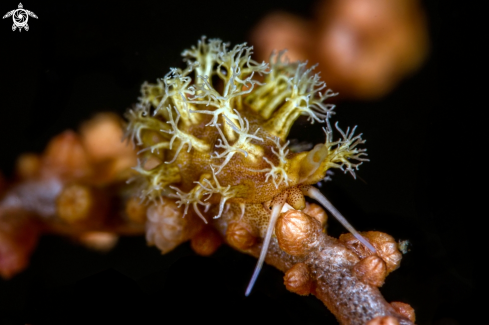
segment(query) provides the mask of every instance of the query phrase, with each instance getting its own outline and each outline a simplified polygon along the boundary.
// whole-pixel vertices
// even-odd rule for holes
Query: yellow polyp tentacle
[[[161,91],[161,96],[157,97],[160,99],[154,113],[156,115],[160,114],[168,120],[170,118],[166,109],[166,106],[173,106],[180,114],[181,123],[186,126],[199,123],[202,118],[199,114],[192,114],[191,110],[196,107],[190,106],[187,99],[187,96],[191,96],[195,94],[194,88],[190,87],[192,79],[186,75],[192,71],[195,65],[191,63],[188,68],[183,73],[180,69],[172,68],[171,70],[159,83],[158,89]]]
[[[252,93],[246,97],[245,101],[250,107],[264,118],[269,119],[273,113],[285,100],[291,93],[290,88],[287,83],[287,78],[278,78],[272,81],[272,76],[268,74],[264,84],[260,86]]]
[[[193,46],[189,49],[184,51],[182,54],[186,61],[190,61],[191,59],[195,59],[197,64],[195,68],[195,73],[196,77],[200,75],[201,76],[206,76],[211,77],[213,73],[218,51],[218,47],[220,46],[220,40],[211,39],[209,42],[206,42],[206,37],[202,37],[198,42],[197,47]],[[196,83],[201,83],[202,81],[196,79]]]
[[[218,167],[216,174],[219,174],[222,170],[232,158],[233,157],[235,152],[231,152],[227,154],[225,159],[223,163],[220,165],[213,165],[213,167]],[[216,158],[215,156],[214,158]]]
[[[209,152],[210,150],[210,145],[203,140],[199,139],[192,135],[188,134],[186,134],[187,137],[192,144],[192,148],[195,148],[197,151],[202,152]]]
[[[188,102],[196,104],[209,105],[218,108],[214,111],[206,110],[199,110],[200,113],[214,115],[212,120],[209,125],[215,126],[218,122],[218,118],[223,115],[233,120],[236,118],[233,112],[236,102],[240,102],[242,96],[251,92],[255,84],[259,84],[259,82],[253,79],[253,75],[256,71],[258,74],[265,73],[268,67],[264,62],[260,65],[250,60],[251,48],[242,44],[235,46],[232,50],[228,50],[226,44],[216,40],[212,40],[207,44],[199,43],[199,49],[194,48],[184,52],[185,56],[194,57],[202,63],[208,63],[204,58],[206,55],[212,57],[212,61],[217,64],[217,68],[213,68],[212,74],[196,75],[197,82],[191,88],[194,92],[194,96],[190,98]],[[221,94],[215,90],[211,83],[210,76],[216,74],[223,82],[223,90]],[[228,126],[224,125],[223,130],[229,140],[234,141],[235,135]],[[200,72],[197,67],[196,73]]]
[[[197,184],[190,192],[186,193],[181,190],[177,187],[173,186],[168,187],[175,191],[175,194],[172,194],[169,196],[180,199],[175,203],[180,207],[185,204],[185,208],[183,216],[187,214],[189,207],[191,204],[196,214],[207,224],[207,220],[206,219],[199,210],[198,205],[201,205],[205,207],[205,211],[206,213],[211,203],[203,202],[202,199],[205,194],[203,189],[199,182],[193,182]],[[200,178],[200,182],[210,177],[210,174],[203,174]]]
[[[156,183],[162,187],[166,187],[170,184],[177,183],[181,182],[182,178],[179,170],[178,167],[174,166],[170,166],[162,164],[154,168],[158,170],[158,172],[155,178],[155,183]]]
[[[170,142],[168,141],[164,141],[151,146],[145,148],[137,152],[138,155],[145,152],[150,151],[148,152],[155,153],[155,151],[158,155],[160,153],[159,149],[169,149],[170,147]]]
[[[233,146],[239,151],[244,151],[254,163],[258,157],[262,157],[264,151],[262,147],[258,145],[251,143],[252,139],[262,142],[265,140],[255,135],[259,130],[258,128],[253,135],[250,132],[248,119],[241,117],[237,110],[234,110],[236,114],[239,127],[230,119],[226,118],[226,124],[232,128],[234,132],[238,134],[238,139]]]
[[[213,182],[209,181],[209,179],[203,179],[203,181],[195,182],[200,185],[204,191],[204,195],[209,195],[204,201],[209,200],[213,194],[220,194],[219,213],[213,218],[215,219],[220,218],[222,214],[224,206],[226,201],[236,196],[237,192],[230,184],[226,187],[221,186],[216,176],[215,169],[211,165],[211,169],[213,174]],[[206,182],[206,185],[202,184]]]
[[[173,143],[176,139],[180,139],[180,144],[178,149],[174,156],[175,156],[172,162],[176,159],[176,157],[186,143],[188,146],[188,152],[193,148],[200,152],[206,152],[210,151],[210,145],[203,140],[197,138],[191,134],[186,133],[182,131],[178,128],[178,124],[180,117],[180,113],[176,109],[177,117],[175,120],[173,117],[172,109],[170,107],[166,107],[169,114],[169,120],[167,123],[171,124],[173,130],[166,133],[173,135],[170,141],[170,150],[172,149]]]
[[[234,148],[230,146],[226,138],[221,130],[220,131],[219,125],[216,125],[216,129],[217,129],[222,139],[218,139],[218,143],[219,142],[216,146],[216,148],[222,148],[225,150],[221,153],[219,153],[215,152],[212,156],[211,154],[211,158],[216,159],[221,159],[225,157],[225,159],[223,163],[219,166],[213,166],[215,167],[219,167],[216,173],[214,174],[218,175],[221,171],[227,164],[234,155],[239,150],[238,148]],[[245,154],[247,155],[246,151]]]
[[[277,148],[277,151],[272,146],[271,151],[278,159],[278,164],[276,167],[267,157],[263,157],[263,160],[269,164],[270,168],[259,170],[252,170],[258,172],[267,172],[265,181],[267,182],[270,177],[272,178],[272,182],[277,190],[283,182],[288,187],[290,179],[288,171],[289,167],[289,161],[287,157],[289,151],[287,148],[290,142],[289,140],[282,147],[280,143],[280,138],[276,137],[273,138],[267,137],[268,139],[273,141]]]
[[[270,98],[264,106],[260,113],[266,119],[270,119],[270,118],[275,111],[280,105],[282,103],[289,97],[289,93],[285,90],[281,91],[279,94]]]
[[[144,134],[152,131],[160,134],[160,130],[170,130],[170,126],[156,118],[150,116],[149,107],[138,103],[134,109],[130,109],[124,116],[128,119],[128,123],[124,137],[132,140],[134,144],[139,146],[145,144],[144,138]],[[166,135],[162,135],[166,138],[169,137]]]
[[[252,140],[260,141],[263,142],[263,139],[255,135],[259,130],[258,128],[253,135],[250,133],[248,120],[246,118],[242,118],[238,111],[234,110],[237,117],[237,121],[239,122],[239,127],[230,119],[224,116],[225,123],[232,131],[238,135],[238,139],[230,146],[228,139],[218,125],[214,125],[221,137],[218,141],[216,148],[222,148],[225,150],[220,153],[215,152],[210,158],[221,159],[225,157],[224,161],[219,167],[216,173],[217,176],[227,164],[236,152],[240,152],[253,163],[257,162],[263,155],[264,151],[261,146],[251,143]]]
[[[326,145],[322,144],[317,144],[306,156],[301,162],[300,173],[301,183],[305,183],[310,184],[315,183],[314,181],[316,178],[318,182],[319,181],[324,178],[326,170],[323,170],[321,167],[328,155],[329,149]]]
[[[142,105],[150,105],[153,107],[157,107],[160,102],[164,92],[164,85],[161,80],[157,80],[157,84],[151,84],[147,82],[144,82],[141,87],[141,96],[139,99]]]
[[[233,103],[232,101],[233,107],[234,107],[239,111],[241,111],[243,108],[243,98],[242,96],[238,96],[240,97],[233,98]]]
[[[271,166],[271,168],[267,170],[269,171],[266,175],[266,181],[268,181],[269,177],[272,177],[272,181],[274,184],[277,190],[282,182],[286,185],[288,185],[288,175],[285,169],[280,166],[276,166],[265,157],[264,156],[264,160]],[[278,177],[279,179],[277,183],[277,181]]]
[[[269,119],[264,125],[264,129],[269,133],[274,136],[278,137],[284,141],[287,137],[293,125],[301,113],[300,110],[296,109],[291,102],[286,102],[273,116],[273,118]]]
[[[297,66],[297,63],[290,63],[287,61],[282,61],[282,57],[286,51],[282,51],[277,54],[274,51],[270,57],[270,73],[265,77],[265,82],[246,98],[246,103],[254,110],[260,114],[263,118],[268,119],[272,116],[273,112],[282,104],[285,99],[291,95],[291,88],[288,80],[293,76]]]
[[[188,115],[191,122],[191,124],[198,124],[202,122],[203,118],[202,114],[199,114],[196,106],[191,103],[188,102],[186,98],[186,103],[185,110],[187,115]]]
[[[179,170],[176,166],[161,164],[149,170],[144,169],[141,164],[141,160],[138,160],[138,165],[132,168],[135,170],[143,177],[147,188],[144,192],[146,196],[146,198],[153,201],[159,197],[161,198],[162,192],[165,188],[171,184],[177,183],[181,182],[182,178]]]
[[[356,127],[351,130],[348,127],[346,133],[341,130],[337,124],[335,126],[342,136],[342,139],[332,142],[332,131],[328,124],[328,128],[323,128],[326,134],[326,139],[325,144],[318,144],[300,161],[300,182],[306,184],[313,184],[321,180],[325,177],[326,173],[329,168],[338,168],[346,172],[350,172],[355,179],[355,170],[365,161],[369,160],[363,157],[366,156],[366,149],[359,149],[355,147],[366,142],[361,138],[362,134],[354,136]],[[357,163],[352,162],[352,160],[357,160]]]
[[[260,146],[252,143],[247,142],[242,145],[242,150],[248,153],[247,157],[252,164],[256,163],[259,159],[263,157],[264,153],[264,149]]]
[[[181,100],[174,100],[172,101],[176,110],[178,110],[178,111],[180,115],[182,124],[186,127],[190,127],[194,124],[197,124],[201,122],[202,118],[201,114],[199,114],[195,112],[196,110],[195,106],[185,102],[183,99],[179,99]]]
[[[228,123],[223,123],[222,125],[224,134],[230,142],[236,140],[236,136],[234,131],[230,124]],[[225,121],[226,119],[232,123],[237,122],[236,119],[233,118],[233,116],[228,116],[224,113],[223,112],[222,117]]]
[[[334,167],[342,169],[345,173],[350,172],[355,179],[356,177],[355,170],[364,162],[370,160],[363,156],[367,156],[366,149],[358,149],[357,145],[365,143],[365,140],[362,139],[361,134],[354,136],[356,125],[350,132],[350,128],[347,129],[346,133],[340,129],[337,122],[335,126],[342,136],[343,138],[333,143],[329,143],[329,140],[331,132],[324,129],[327,135],[326,144],[330,149],[328,156],[329,158],[325,167],[325,170],[330,167]],[[359,163],[354,163],[350,160],[357,160]],[[336,145],[336,148],[332,149],[330,148]]]

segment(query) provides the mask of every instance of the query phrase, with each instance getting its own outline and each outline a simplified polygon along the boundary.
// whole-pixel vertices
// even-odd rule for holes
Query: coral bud
[[[385,262],[379,257],[375,255],[371,255],[363,259],[353,267],[352,273],[361,281],[367,284],[378,287],[383,286],[385,278],[387,274]]]
[[[321,228],[320,223],[315,219],[300,211],[294,210],[289,210],[278,218],[276,225],[275,232],[280,248],[287,253],[294,256],[304,255],[317,245],[318,241],[317,239]]]
[[[58,175],[68,177],[81,177],[86,176],[91,173],[91,167],[89,163],[87,154],[78,136],[72,131],[68,130],[53,138],[48,145],[43,158],[44,172],[50,175]]]
[[[243,250],[247,249],[253,246],[256,242],[256,238],[248,228],[243,224],[238,222],[234,222],[229,225],[226,234],[226,240],[228,244],[238,249]]]
[[[41,162],[39,156],[35,154],[31,154],[27,153],[28,154],[23,154],[17,159],[15,168],[17,176],[21,179],[30,179],[38,176],[40,170]]]
[[[154,245],[158,247],[164,255],[180,244],[190,239],[192,230],[198,231],[200,223],[196,224],[192,218],[191,214],[189,214],[183,218],[183,213],[182,209],[178,208],[174,201],[163,197],[161,204],[153,205],[150,206],[147,211],[146,234],[146,239],[149,245]]]
[[[217,231],[213,228],[209,226],[206,226],[191,239],[191,246],[195,253],[204,256],[209,256],[213,254],[221,245],[223,241],[221,237]]]
[[[320,206],[314,203],[306,203],[305,207],[302,211],[308,215],[314,218],[320,222],[323,229],[326,225],[326,224],[328,217],[324,209]]]
[[[372,243],[377,250],[377,254],[385,261],[387,268],[387,272],[389,273],[397,269],[400,265],[402,257],[402,253],[399,251],[397,243],[393,237],[387,234],[380,232],[370,231],[365,234],[366,238]]]
[[[126,204],[125,211],[129,219],[130,220],[134,222],[142,224],[146,221],[146,215],[147,207],[143,204],[139,198],[135,197],[130,197],[132,198],[128,199]]]
[[[101,195],[91,188],[87,186],[79,184],[71,184],[63,188],[57,199],[56,205],[58,217],[69,223],[75,223],[88,221],[88,219],[94,220],[98,223],[102,221],[106,211],[107,203],[105,196]]]
[[[392,302],[390,303],[393,308],[394,308],[396,312],[410,320],[410,321],[414,323],[415,321],[415,313],[413,308],[408,304],[400,302]]]
[[[115,234],[107,232],[91,231],[82,234],[78,239],[82,244],[91,249],[101,252],[107,252],[111,250],[117,243],[119,237]]]
[[[82,125],[80,130],[82,143],[86,149],[88,154],[92,160],[96,162],[106,160],[106,159],[117,158],[121,156],[134,154],[132,147],[121,141],[123,134],[120,118],[117,115],[109,113],[100,113],[93,118]]]
[[[313,284],[311,280],[309,267],[303,263],[297,263],[285,273],[284,279],[284,283],[287,289],[292,292],[301,295],[308,295],[311,293]]]
[[[399,325],[399,324],[398,320],[394,317],[390,316],[378,316],[368,322],[366,325]]]
[[[100,182],[109,182],[115,179],[127,177],[128,170],[137,164],[136,153],[128,143],[120,141],[123,136],[120,118],[114,114],[108,113],[101,113],[82,125],[81,130],[81,140],[91,162],[95,163],[97,168],[97,180]]]
[[[295,187],[288,189],[287,203],[297,210],[302,210],[306,207],[306,203],[304,195],[303,195],[301,190],[296,187]]]
[[[363,232],[361,234],[365,238],[375,247],[378,256],[382,258],[386,264],[387,268],[387,274],[395,270],[400,266],[400,262],[402,258],[402,255],[398,249],[398,245],[392,236],[381,232],[373,231]],[[369,250],[362,245],[352,234],[342,234],[339,239],[343,243],[358,256],[362,259],[372,254]]]

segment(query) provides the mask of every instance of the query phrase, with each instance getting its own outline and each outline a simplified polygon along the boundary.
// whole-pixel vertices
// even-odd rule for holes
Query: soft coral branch
[[[277,240],[271,240],[265,262],[284,272],[289,270],[298,263],[304,263],[310,269],[311,279],[313,283],[313,292],[328,308],[338,319],[343,324],[364,324],[380,315],[387,315],[395,318],[400,325],[414,324],[409,320],[397,313],[393,306],[384,299],[378,288],[362,282],[352,272],[354,265],[359,262],[358,258],[342,244],[335,239],[324,234],[320,234],[318,247],[305,256],[295,257],[287,254],[280,249]],[[258,258],[261,249],[261,243],[250,249],[248,253]]]

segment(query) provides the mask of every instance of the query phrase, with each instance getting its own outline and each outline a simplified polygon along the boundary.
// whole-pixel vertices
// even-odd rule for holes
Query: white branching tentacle
[[[326,88],[326,82],[321,81],[319,73],[311,75],[312,71],[317,67],[317,64],[306,70],[307,61],[298,64],[294,76],[288,80],[292,90],[290,96],[285,101],[290,101],[294,108],[300,110],[301,114],[308,116],[308,119],[312,124],[316,121],[322,124],[328,118],[335,106],[332,104],[324,104],[323,101],[330,97],[337,95],[329,89],[323,95],[321,91]]]
[[[311,123],[318,122],[322,123],[331,115],[334,108],[334,104],[324,104],[325,100],[338,94],[326,88],[326,83],[320,80],[320,73],[312,74],[317,65],[315,65],[307,69],[307,62],[302,62],[290,63],[286,60],[281,60],[284,53],[282,50],[277,56],[274,52],[270,58],[271,72],[265,79],[265,85],[258,87],[255,92],[246,98],[247,103],[254,109],[260,112],[264,118],[269,119],[275,110],[279,108],[279,117],[286,120],[291,112],[297,112],[302,115],[306,115]]]
[[[156,199],[162,200],[162,194],[166,189],[169,184],[180,182],[181,178],[178,168],[173,166],[163,165],[161,164],[149,170],[143,167],[144,163],[141,159],[137,159],[137,166],[133,167],[132,169],[139,173],[139,180],[143,180],[144,184],[144,187],[141,191],[141,200],[143,201],[147,199],[152,202],[156,202]]]
[[[166,122],[172,126],[172,130],[168,131],[163,129],[160,131],[173,135],[169,143],[169,149],[172,150],[172,147],[175,140],[178,139],[180,143],[171,161],[165,162],[166,164],[170,164],[174,162],[177,158],[179,154],[183,147],[187,144],[188,148],[187,152],[190,152],[194,146],[198,151],[206,151],[210,150],[210,145],[202,140],[198,139],[192,135],[181,131],[178,127],[178,123],[180,119],[180,112],[175,108],[177,118],[174,120],[172,110],[168,105],[167,109],[169,116],[169,121]]]
[[[227,50],[228,45],[218,41],[211,40],[207,45],[200,42],[198,47],[184,53],[187,57],[193,57],[198,59],[200,63],[206,65],[205,69],[196,68],[197,73],[195,84],[187,89],[193,94],[185,99],[187,103],[215,107],[215,110],[190,110],[191,114],[196,112],[213,116],[207,126],[217,126],[220,115],[234,121],[238,118],[232,110],[236,107],[241,107],[241,97],[252,92],[255,85],[263,85],[254,78],[255,73],[262,75],[268,73],[268,65],[264,62],[259,64],[251,59],[252,47],[247,47],[246,43],[235,46],[232,50]],[[216,73],[223,82],[223,90],[221,94],[213,87],[211,77]],[[226,123],[223,127],[224,132],[229,140],[234,140],[234,135],[229,127]],[[219,65],[211,73],[207,70],[210,63]],[[198,73],[204,70],[210,73],[200,74]]]
[[[280,139],[277,137],[272,138],[268,137],[267,138],[273,141],[278,149],[277,153],[272,146],[271,151],[279,158],[279,164],[276,166],[268,159],[265,157],[262,158],[272,167],[266,169],[258,170],[252,170],[258,172],[267,172],[265,181],[267,182],[270,176],[277,190],[281,183],[289,184],[289,178],[287,172],[287,160],[286,158],[289,152],[288,148],[287,148],[291,141],[287,141],[282,147],[280,144]]]
[[[323,129],[326,134],[326,142],[325,144],[328,148],[337,147],[331,150],[330,157],[329,167],[339,168],[346,173],[346,172],[350,172],[353,177],[356,178],[355,170],[365,161],[369,161],[370,160],[364,157],[367,156],[366,149],[357,149],[357,145],[365,143],[367,141],[362,139],[362,134],[354,136],[354,133],[357,127],[355,126],[350,133],[350,128],[347,128],[346,132],[340,129],[338,123],[335,123],[335,127],[342,136],[342,139],[335,142],[330,142],[332,132],[324,127]],[[360,161],[357,163],[352,163],[351,160],[355,160]]]
[[[144,144],[143,143],[142,134],[144,130],[148,130],[158,132],[162,129],[168,130],[169,128],[165,123],[157,119],[152,118],[150,115],[150,110],[149,105],[137,104],[134,109],[129,109],[125,116],[129,122],[127,126],[124,138],[131,140],[134,146],[136,145],[140,146]]]
[[[156,144],[143,149],[137,152],[138,155],[141,155],[140,154],[148,151],[152,153],[155,153],[160,154],[160,149],[168,149],[170,148],[169,143],[168,141],[163,141]]]
[[[192,78],[182,75],[180,69],[172,68],[168,74],[162,79],[165,88],[164,90],[164,94],[160,102],[155,111],[155,116],[160,109],[164,109],[164,106],[172,105],[176,107],[180,113],[188,113],[188,107],[186,101],[186,97],[194,94],[193,90],[189,88],[192,81]]]
[[[247,157],[248,157],[250,151],[253,160],[256,155],[261,155],[261,148],[251,143],[251,140],[255,140],[263,142],[263,139],[257,136],[259,129],[256,130],[254,134],[249,133],[249,123],[246,118],[242,118],[238,111],[234,109],[239,123],[239,127],[234,124],[233,121],[226,116],[224,116],[225,121],[236,134],[238,134],[238,138],[233,145],[229,145],[228,140],[217,124],[216,127],[221,137],[218,141],[216,148],[224,148],[223,152],[219,153],[216,151],[210,158],[218,159],[225,158],[224,162],[221,164],[216,172],[216,175],[220,173],[237,151]]]
[[[232,198],[236,195],[236,191],[233,189],[231,189],[231,184],[226,187],[222,187],[216,177],[216,174],[213,167],[211,166],[213,177],[214,182],[212,183],[207,179],[205,179],[201,182],[197,182],[202,188],[205,191],[204,194],[209,196],[203,201],[208,201],[213,194],[220,194],[221,196],[219,207],[219,213],[213,218],[215,219],[220,218],[223,212],[225,204],[227,200]]]
[[[174,186],[168,186],[175,191],[175,194],[171,194],[170,197],[178,198],[179,199],[176,203],[180,209],[181,205],[185,205],[184,213],[183,216],[184,216],[188,213],[188,209],[191,204],[196,214],[207,224],[208,222],[199,210],[198,205],[203,205],[205,208],[204,212],[207,212],[211,204],[207,202],[204,202],[201,200],[204,194],[204,190],[197,182],[193,182],[198,184],[188,193],[186,193]]]

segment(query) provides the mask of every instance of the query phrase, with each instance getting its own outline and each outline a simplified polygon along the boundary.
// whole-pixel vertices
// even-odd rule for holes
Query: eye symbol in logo
[[[39,17],[32,12],[28,10],[23,9],[23,7],[22,3],[19,3],[18,8],[9,12],[3,16],[3,19],[12,16],[14,24],[12,26],[12,30],[14,31],[18,28],[20,33],[23,27],[27,32],[29,29],[29,27],[27,23],[28,21],[28,17],[30,16],[37,19]]]

